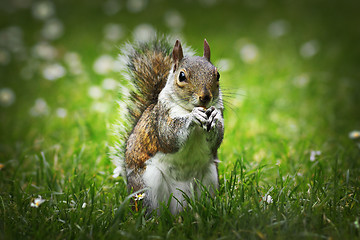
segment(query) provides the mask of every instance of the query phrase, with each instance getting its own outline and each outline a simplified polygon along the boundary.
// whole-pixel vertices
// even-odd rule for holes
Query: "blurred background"
[[[53,0],[0,0],[0,239],[43,239],[53,235],[59,238],[113,239],[166,238],[201,238],[212,239],[220,237],[252,239],[337,238],[353,239],[360,234],[359,214],[360,172],[360,2],[355,0],[238,0],[187,0],[181,1],[151,0]],[[166,215],[145,220],[144,211],[130,214],[126,200],[128,195],[124,179],[113,175],[114,166],[109,156],[109,148],[119,136],[114,135],[113,124],[124,119],[117,102],[122,103],[128,84],[119,72],[120,65],[117,59],[123,44],[134,41],[145,41],[157,32],[179,39],[202,56],[204,37],[210,43],[212,61],[219,68],[225,105],[225,137],[219,151],[220,189],[213,201],[199,201],[191,211],[182,213],[179,218]]]
[[[203,38],[207,39],[211,47],[212,61],[219,67],[226,104],[226,135],[221,151],[222,159],[247,149],[250,158],[256,161],[295,161],[299,158],[287,158],[297,149],[302,155],[310,154],[311,150],[322,149],[323,153],[327,150],[352,147],[352,141],[348,136],[349,132],[360,128],[360,67],[360,18],[358,1],[292,0],[271,1],[267,0],[208,0],[188,1],[142,0],[69,1],[1,0],[0,5],[0,157],[1,165],[16,169],[20,161],[25,169],[31,169],[31,154],[42,152],[55,154],[54,167],[63,159],[62,168],[66,169],[66,161],[77,152],[92,149],[88,156],[95,167],[100,164],[105,170],[112,171],[107,155],[112,123],[118,118],[116,100],[121,99],[127,82],[118,74],[119,66],[117,59],[119,49],[125,41],[145,40],[156,32],[171,35],[190,46],[202,56]],[[298,145],[305,139],[310,146],[300,150]]]

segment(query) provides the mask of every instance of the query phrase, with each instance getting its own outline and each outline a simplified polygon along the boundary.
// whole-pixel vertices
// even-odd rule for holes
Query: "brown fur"
[[[189,57],[183,55],[181,44],[177,41],[173,49],[165,44],[162,39],[156,41],[135,46],[131,54],[128,58],[128,69],[136,91],[131,93],[132,104],[129,108],[132,130],[126,139],[125,154],[125,161],[128,187],[128,191],[137,191],[146,187],[143,176],[146,169],[146,162],[159,152],[167,154],[178,152],[188,141],[187,139],[194,129],[203,131],[197,124],[191,111],[196,107],[209,107],[213,100],[219,98],[219,84],[217,80],[217,69],[210,63],[210,48],[205,40],[204,57]],[[175,101],[190,113],[171,118],[168,102],[170,98],[163,98],[158,102],[159,95],[165,86],[171,69],[172,82],[175,86],[163,94],[176,95]],[[209,146],[214,159],[217,159],[217,152],[223,137],[223,122],[219,121],[211,132],[206,133]],[[180,71],[185,71],[186,75],[186,81],[178,82]],[[195,145],[191,145],[189,153],[185,158],[191,160],[192,152],[197,150]],[[144,203],[150,206],[149,199],[145,196]],[[192,171],[188,171],[193,179]],[[206,102],[202,100],[206,96]],[[211,156],[208,161],[212,161]]]
[[[145,167],[145,162],[159,151],[165,153],[171,153],[176,152],[178,148],[176,132],[183,127],[183,123],[179,120],[175,120],[170,117],[166,110],[162,109],[161,105],[150,105],[144,112],[131,133],[127,142],[125,156],[125,160],[128,167],[136,169]]]
[[[152,111],[153,111],[154,105],[150,105],[142,115],[137,124],[134,128],[128,139],[126,147],[125,157],[126,163],[128,167],[133,168],[143,167],[144,163],[158,151],[159,147],[159,142],[157,137],[153,133],[154,129],[156,126],[155,121],[155,117]]]
[[[143,112],[152,104],[156,104],[160,92],[165,86],[172,63],[172,59],[170,53],[171,49],[170,46],[162,46],[164,43],[160,41],[156,42],[146,45],[140,45],[139,49],[135,49],[135,51],[129,58],[128,68],[129,68],[132,80],[137,90],[131,93],[131,100],[135,104],[129,107],[130,117],[131,115],[130,121],[135,125],[140,118]]]

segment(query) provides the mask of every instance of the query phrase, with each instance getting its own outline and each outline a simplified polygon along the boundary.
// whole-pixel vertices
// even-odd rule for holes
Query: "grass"
[[[3,34],[11,25],[21,28],[25,57],[1,41],[1,47],[11,55],[10,63],[0,65],[0,89],[9,88],[16,94],[15,102],[9,106],[0,106],[0,162],[3,166],[0,171],[0,239],[7,239],[183,239],[360,239],[360,161],[360,149],[348,136],[350,131],[360,129],[359,96],[360,87],[358,67],[360,53],[357,6],[356,1],[305,1],[301,3],[284,1],[277,3],[257,1],[258,5],[246,1],[240,2],[223,1],[207,8],[199,3],[184,3],[179,6],[174,2],[151,3],[140,13],[130,13],[124,5],[118,14],[109,16],[103,13],[103,3],[94,1],[72,3],[54,2],[57,17],[64,24],[64,35],[54,40],[47,40],[40,33],[46,21],[35,19],[28,8],[11,11],[2,6],[0,30]],[[228,59],[233,67],[226,71],[226,64],[220,65],[222,86],[226,100],[225,125],[225,137],[219,153],[220,188],[214,197],[209,197],[205,191],[201,197],[188,199],[189,208],[173,217],[164,205],[159,215],[144,217],[144,211],[132,212],[125,183],[122,178],[112,178],[113,167],[108,154],[112,140],[111,126],[118,117],[115,100],[122,97],[116,90],[101,89],[104,78],[113,78],[126,85],[115,70],[100,75],[93,70],[93,64],[100,55],[107,54],[115,58],[118,53],[117,47],[130,38],[134,28],[142,23],[149,23],[161,32],[171,33],[162,18],[169,9],[176,9],[186,21],[181,32],[185,41],[201,54],[202,40],[205,36],[211,45],[213,60]],[[58,55],[51,59],[43,59],[32,55],[34,45],[45,40],[56,49]],[[46,80],[41,71],[48,63],[59,63],[65,67],[66,75],[54,81]],[[103,29],[107,23],[120,23],[124,29],[124,37],[114,43],[104,38]],[[285,20],[290,26],[285,35],[278,38],[271,38],[267,31],[269,24],[279,19]],[[79,74],[73,73],[64,58],[69,51],[79,54],[83,71]],[[258,59],[250,63],[242,59],[238,52],[249,42],[258,49]],[[308,59],[299,53],[303,44],[313,40],[318,46],[316,54]],[[38,109],[38,116],[28,113],[38,98],[45,99],[46,106]],[[94,86],[100,87],[102,95],[99,99],[89,96],[89,89]],[[46,201],[37,208],[29,206],[39,195]],[[57,114],[59,107],[68,110],[64,119]],[[314,161],[310,160],[311,151],[321,151]],[[271,196],[272,202],[263,201],[266,195]],[[26,66],[33,70],[27,72],[23,70]]]

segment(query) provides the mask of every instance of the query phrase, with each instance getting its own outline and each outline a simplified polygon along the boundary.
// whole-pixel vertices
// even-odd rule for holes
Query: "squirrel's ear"
[[[202,57],[206,58],[210,63],[210,47],[206,39],[204,39],[204,56]]]
[[[174,71],[176,70],[178,65],[179,61],[181,61],[183,57],[183,52],[181,44],[179,40],[176,40],[173,50],[172,55],[175,66],[174,64]]]

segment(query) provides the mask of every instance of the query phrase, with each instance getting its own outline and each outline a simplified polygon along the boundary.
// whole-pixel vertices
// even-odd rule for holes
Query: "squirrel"
[[[122,57],[125,70],[132,84],[135,88],[130,94],[130,98],[127,104],[129,129],[123,142],[123,146],[118,148],[118,154],[122,158],[114,172],[124,171],[129,193],[144,190],[142,203],[149,213],[159,208],[161,202],[169,203],[170,212],[175,214],[183,209],[186,205],[184,195],[200,194],[202,188],[199,182],[213,195],[219,186],[218,171],[218,157],[217,153],[224,136],[223,102],[219,83],[220,75],[217,68],[210,62],[210,48],[208,42],[204,39],[204,52],[202,57],[189,54],[185,55],[180,41],[176,39],[175,46],[171,46],[169,40],[162,38],[158,38],[149,41],[129,44],[124,48]]]

